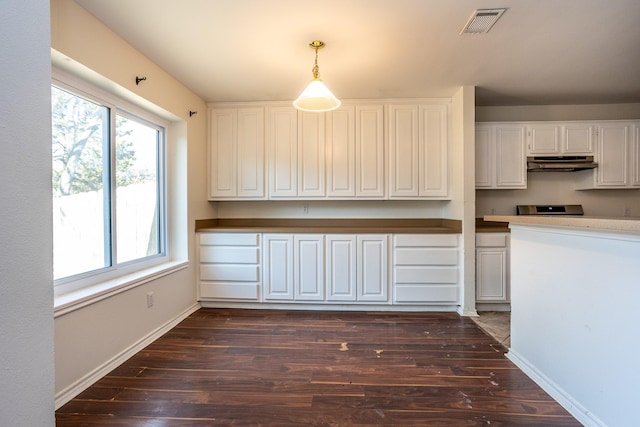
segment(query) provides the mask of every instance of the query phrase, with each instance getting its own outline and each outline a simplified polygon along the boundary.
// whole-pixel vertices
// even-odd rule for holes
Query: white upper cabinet
[[[388,122],[389,182],[389,189],[390,197],[402,197],[415,198],[419,196],[418,182],[419,178],[419,133],[418,112],[419,108],[417,104],[399,105],[389,105],[388,110]]]
[[[384,146],[383,123],[383,108],[382,104],[360,105],[344,105],[338,109],[326,114],[326,162],[327,196],[331,198],[361,198],[380,199],[384,198]]]
[[[344,104],[336,110],[324,114],[298,111],[288,104],[278,102],[246,104],[210,104],[210,151],[209,200],[254,199],[288,200],[359,199],[379,200],[388,199],[449,199],[448,164],[449,100],[424,100],[413,102],[378,103],[367,100]]]
[[[594,155],[594,125],[587,123],[567,123],[562,126],[562,142],[563,154],[568,155]]]
[[[316,113],[299,111],[298,116],[298,197],[303,198],[322,198],[326,196],[325,185],[325,128],[324,124],[325,120],[325,115]]]
[[[446,199],[448,195],[448,104],[409,104],[399,103],[388,105],[388,186],[390,199],[416,199],[425,198]]]
[[[610,122],[595,123],[596,142],[595,159],[598,164],[597,168],[590,170],[578,172],[579,181],[577,185],[577,189],[627,189],[640,188],[640,174],[639,170],[640,156],[638,149],[639,123],[621,121],[619,122],[614,121]]]
[[[560,123],[554,122],[543,122],[539,123],[526,123],[528,140],[527,147],[528,155],[534,156],[539,155],[573,156],[578,155],[594,155],[594,145],[593,141],[594,129],[593,125],[589,123],[573,122]]]
[[[476,124],[476,189],[525,189],[527,185],[525,145],[526,125],[505,123],[506,124]]]
[[[293,198],[297,196],[298,182],[298,160],[297,156],[298,136],[297,110],[290,106],[269,107],[269,137],[268,141],[269,153],[269,198]]]
[[[264,107],[241,107],[239,108],[216,108],[210,109],[209,178],[209,199],[213,200],[233,198],[242,198],[261,199],[265,198],[264,179],[264,148],[265,144],[264,131]]]

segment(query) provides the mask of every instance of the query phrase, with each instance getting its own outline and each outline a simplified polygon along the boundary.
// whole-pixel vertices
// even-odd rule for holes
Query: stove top
[[[517,205],[517,215],[542,215],[546,216],[565,215],[584,216],[582,205]]]

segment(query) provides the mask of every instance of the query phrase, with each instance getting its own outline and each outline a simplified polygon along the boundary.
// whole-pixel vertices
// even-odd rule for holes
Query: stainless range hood
[[[595,168],[598,166],[593,156],[537,156],[533,157],[527,157],[527,170],[533,172],[570,172]]]

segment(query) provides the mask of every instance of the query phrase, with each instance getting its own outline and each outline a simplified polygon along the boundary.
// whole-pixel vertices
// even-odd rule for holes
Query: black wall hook
[[[140,77],[136,76],[135,82],[136,80],[136,85],[140,85],[138,84],[142,81],[144,81],[148,78],[144,77]]]
[[[197,114],[197,111],[189,111],[189,117],[191,117]]]

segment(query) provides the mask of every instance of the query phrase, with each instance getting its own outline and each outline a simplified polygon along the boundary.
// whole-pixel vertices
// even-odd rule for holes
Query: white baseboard
[[[570,395],[561,387],[541,372],[527,360],[512,349],[505,355],[519,368],[546,392],[574,417],[586,427],[607,427],[606,424],[599,419]]]
[[[98,367],[66,388],[55,394],[55,408],[56,410],[71,400],[128,359],[174,327],[183,320],[196,311],[201,308],[200,304],[196,303],[178,315],[139,340],[135,343],[102,365]]]

